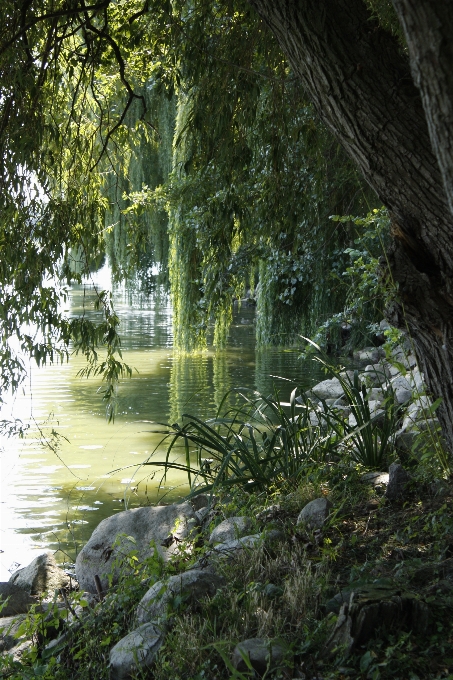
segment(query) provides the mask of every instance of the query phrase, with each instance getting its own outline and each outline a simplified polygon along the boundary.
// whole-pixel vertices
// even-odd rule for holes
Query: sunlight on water
[[[124,361],[134,368],[133,377],[120,385],[115,424],[106,423],[104,406],[98,392],[99,380],[77,378],[77,372],[84,366],[84,358],[73,356],[68,363],[40,368],[32,365],[24,390],[8,402],[1,417],[10,415],[28,424],[30,428],[25,439],[1,440],[0,580],[5,580],[18,564],[25,565],[42,549],[54,550],[59,561],[72,561],[83,543],[102,519],[125,508],[153,502],[166,493],[166,500],[182,496],[186,489],[184,476],[175,474],[158,492],[159,473],[153,478],[149,471],[155,469],[140,465],[156,451],[155,457],[162,458],[165,451],[160,435],[154,433],[158,423],[180,422],[183,412],[205,417],[214,415],[226,391],[234,386],[249,387],[270,394],[275,382],[286,399],[291,388],[290,384],[270,377],[276,375],[294,380],[297,385],[308,387],[314,377],[312,365],[303,365],[298,359],[298,350],[284,351],[273,350],[256,352],[254,346],[254,308],[243,306],[236,311],[228,349],[220,353],[208,352],[192,357],[176,356],[172,352],[171,310],[168,297],[157,294],[147,297],[121,287],[114,290],[115,306],[120,318]],[[92,285],[72,288],[70,299],[70,314],[80,313],[84,305],[92,317],[95,293]]]

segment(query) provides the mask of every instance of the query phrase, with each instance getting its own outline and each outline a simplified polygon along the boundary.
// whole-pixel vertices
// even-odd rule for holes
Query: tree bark
[[[429,388],[435,398],[443,397],[438,413],[449,450],[453,452],[453,222],[442,177],[446,172],[433,151],[424,103],[411,76],[409,61],[395,39],[376,25],[362,0],[249,0],[275,35],[306,92],[312,99],[321,118],[337,137],[390,212],[392,222],[393,244],[388,254],[390,272],[399,287],[401,303],[388,312],[392,324],[410,331]],[[438,83],[439,93],[448,86],[449,81],[440,79]],[[439,117],[434,100],[431,107],[434,123]],[[416,4],[416,0],[394,0],[402,5]],[[453,15],[452,2],[436,0],[451,8],[448,15]],[[440,147],[444,143],[440,131],[436,138]]]
[[[451,213],[453,214],[453,3],[448,0],[392,0],[404,30],[409,51],[412,76],[420,92],[428,126],[432,146],[439,165]]]

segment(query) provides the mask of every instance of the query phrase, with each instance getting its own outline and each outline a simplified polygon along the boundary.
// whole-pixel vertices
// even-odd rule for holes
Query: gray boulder
[[[212,597],[225,582],[223,577],[208,569],[193,569],[178,575],[172,576],[166,583],[159,581],[150,588],[144,596],[137,607],[135,620],[138,625],[149,622],[165,622],[171,614],[171,609],[175,599],[181,597],[193,607],[202,598],[206,596]]]
[[[166,506],[145,507],[124,511],[107,518],[101,522],[77,557],[75,570],[80,589],[96,594],[95,575],[99,576],[103,590],[107,588],[108,581],[106,575],[113,570],[113,583],[117,582],[120,568],[117,563],[123,553],[136,549],[140,561],[153,555],[155,548],[165,560],[177,551],[178,543],[189,536],[196,526],[197,522],[193,508],[189,503]],[[117,536],[125,536],[120,547],[113,548]],[[128,540],[131,536],[133,541]]]
[[[330,508],[333,506],[327,498],[323,497],[322,498],[318,498],[308,503],[301,511],[297,519],[297,525],[303,524],[312,529],[321,529],[329,514]]]
[[[110,680],[127,680],[132,677],[151,666],[164,640],[164,633],[151,623],[145,623],[130,633],[116,644],[110,651],[109,664],[109,672]]]
[[[361,350],[355,351],[353,355],[354,360],[367,363],[368,364],[376,364],[381,358],[385,357],[385,352],[382,348],[378,347],[368,347]]]
[[[70,578],[57,564],[54,555],[49,552],[37,556],[27,567],[18,570],[10,577],[9,582],[19,587],[32,595],[41,595],[47,592],[52,594],[56,590],[69,587],[70,583]]]
[[[398,404],[402,404],[408,402],[412,397],[412,388],[407,378],[401,375],[399,375],[391,380],[391,384],[395,395],[395,399]]]
[[[29,592],[10,582],[0,582],[0,601],[3,602],[8,599],[7,605],[2,609],[1,614],[2,617],[9,617],[28,612],[30,606],[37,603],[37,601]]]
[[[249,666],[245,660],[248,659],[253,669],[261,676],[268,670],[273,670],[283,665],[285,658],[288,654],[288,650],[280,644],[261,638],[253,638],[241,642],[235,647],[232,658],[232,664],[235,669],[241,673],[249,671]]]
[[[214,547],[207,555],[213,555],[228,556],[240,550],[253,548],[262,541],[262,534],[255,534],[217,544]]]
[[[343,395],[344,391],[340,381],[336,378],[332,378],[323,381],[319,383],[312,388],[310,392],[316,397],[321,400],[330,399],[337,399]]]
[[[404,469],[402,465],[397,463],[392,463],[389,468],[389,480],[385,495],[390,501],[396,500],[403,495],[406,487],[411,478],[408,472]]]
[[[388,485],[389,481],[389,473],[383,472],[368,472],[361,475],[361,481],[374,487],[384,485]]]
[[[228,518],[215,527],[210,536],[209,543],[212,545],[216,543],[224,543],[235,539],[245,535],[249,532],[253,524],[250,518],[241,516],[233,517]]]

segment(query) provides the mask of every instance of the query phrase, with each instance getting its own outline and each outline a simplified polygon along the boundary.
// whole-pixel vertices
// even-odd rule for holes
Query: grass
[[[218,564],[228,584],[211,599],[200,600],[196,607],[181,606],[174,619],[174,624],[160,652],[155,668],[136,676],[135,680],[240,680],[248,675],[233,674],[228,665],[234,646],[241,640],[256,636],[284,642],[296,668],[310,680],[321,676],[326,680],[344,680],[348,678],[393,680],[453,678],[453,583],[448,576],[438,574],[428,566],[453,555],[453,484],[444,480],[435,492],[421,469],[402,501],[390,505],[380,491],[360,481],[360,469],[339,461],[337,466],[320,469],[316,478],[293,485],[287,484],[271,493],[258,495],[239,489],[219,499],[214,518],[204,537],[222,517],[245,513],[255,519],[260,530],[278,529],[281,533],[276,543],[259,545]],[[108,680],[108,651],[133,625],[133,611],[149,584],[164,576],[186,568],[206,550],[206,544],[200,540],[197,546],[184,550],[174,562],[165,565],[158,561],[138,565],[132,552],[125,557],[123,578],[92,611],[87,608],[79,626],[74,627],[56,656],[43,656],[43,647],[56,632],[48,625],[49,637],[43,636],[43,621],[30,619],[29,627],[39,630],[32,653],[15,665],[4,659],[0,661],[0,676],[13,680],[25,680],[39,676],[49,680]],[[424,635],[417,636],[406,630],[376,630],[369,641],[345,659],[341,654],[327,658],[324,649],[336,618],[327,612],[326,605],[337,592],[358,583],[373,583],[377,580],[413,590],[429,604],[431,615],[429,628]],[[322,532],[312,532],[296,523],[298,514],[307,501],[328,492],[334,510]],[[288,678],[283,668],[269,674],[268,678]],[[278,511],[266,513],[266,508],[278,504]]]

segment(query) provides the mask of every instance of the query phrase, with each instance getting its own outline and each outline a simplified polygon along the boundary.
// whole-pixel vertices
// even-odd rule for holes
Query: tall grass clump
[[[165,461],[148,460],[145,464],[164,468],[164,479],[170,470],[183,471],[187,473],[192,495],[221,488],[226,489],[236,486],[260,492],[285,481],[296,481],[303,475],[326,460],[333,448],[338,435],[332,427],[326,435],[318,424],[314,426],[310,421],[311,403],[304,395],[297,397],[298,389],[293,390],[288,404],[284,405],[276,394],[266,397],[256,391],[238,388],[233,391],[239,394],[242,403],[238,407],[230,408],[223,412],[222,408],[228,397],[229,392],[223,400],[216,417],[206,420],[187,414],[183,415],[184,425],[173,425],[163,433],[167,447]],[[182,453],[183,461],[174,460],[175,454]]]

